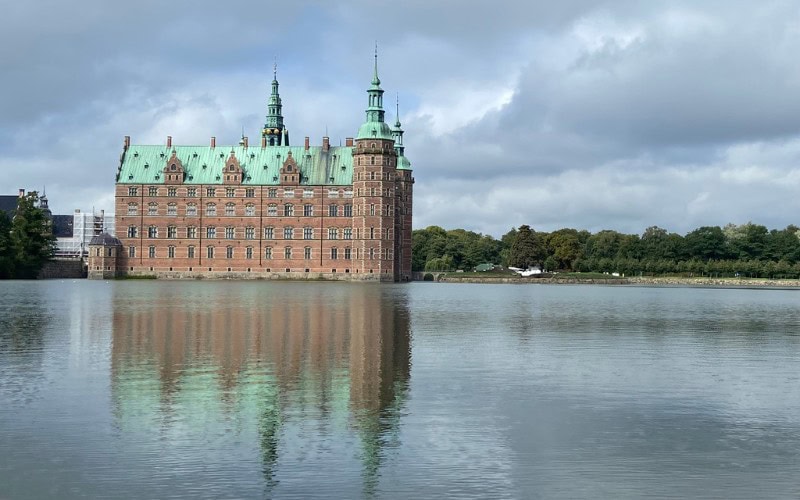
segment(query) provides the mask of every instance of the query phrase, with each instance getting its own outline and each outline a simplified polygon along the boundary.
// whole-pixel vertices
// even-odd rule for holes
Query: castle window
[[[158,236],[158,230],[157,226],[149,226],[148,229],[148,238],[157,238]]]
[[[347,217],[352,217],[352,204],[345,204],[344,207],[344,216]]]
[[[246,259],[252,259],[253,257],[253,248],[252,246],[248,246],[247,248],[246,246]]]
[[[138,213],[138,204],[136,203],[129,203],[128,206],[127,215],[137,215]]]
[[[314,239],[313,238],[313,228],[308,226],[305,226],[303,232],[303,239],[308,240]]]
[[[212,226],[211,227],[207,227],[207,239],[212,239],[216,238],[216,228]]]
[[[255,228],[251,226],[245,228],[245,239],[251,240],[255,238]]]
[[[292,204],[285,204],[284,207],[284,216],[288,217],[294,215],[294,208]]]
[[[229,226],[225,228],[225,238],[228,239],[234,239],[235,237],[235,228],[230,226]]]
[[[328,228],[328,239],[331,240],[336,240],[338,237],[338,232],[337,228]]]
[[[177,195],[177,189],[174,187],[169,187],[168,190],[168,197],[176,197]]]
[[[174,163],[170,165],[170,170],[172,171],[176,171],[176,163],[175,165]]]
[[[187,229],[187,238],[189,239],[193,239],[197,238],[197,228],[193,226],[188,226]]]
[[[304,189],[303,193],[303,197],[306,198],[312,198],[313,196],[313,189]]]
[[[293,227],[285,227],[284,230],[284,239],[285,239],[289,240],[293,238]]]
[[[264,239],[270,240],[274,239],[274,228],[272,227],[265,227],[264,230]]]
[[[313,216],[313,205],[309,204],[305,204],[303,210],[303,215],[307,217]]]
[[[392,238],[392,233],[391,228],[387,228],[386,231],[386,238],[387,240],[391,240]]]
[[[376,157],[372,156],[370,158],[370,165],[375,165],[375,158]]]
[[[158,191],[157,187],[153,186],[150,186],[148,189],[148,195],[151,196],[156,196],[158,195]]]
[[[234,250],[232,246],[227,246],[226,249],[226,258],[228,259],[232,259],[233,257],[233,252]]]
[[[374,248],[370,248],[369,251],[369,260],[373,260],[374,258]]]
[[[214,197],[215,195],[215,188],[211,187],[207,187],[206,190],[206,196],[209,197]]]
[[[276,198],[277,196],[277,188],[269,188],[268,191],[268,197],[271,198]]]
[[[187,206],[186,211],[186,215],[189,216],[196,216],[197,214],[197,205],[194,203],[189,203]]]
[[[191,187],[187,188],[187,196],[190,197],[196,197],[197,195],[197,191],[195,187]]]
[[[332,247],[330,251],[331,252],[330,256],[331,260],[337,260],[338,258],[338,250],[336,247]]]
[[[129,187],[128,190],[128,196],[137,196],[138,194],[138,187]]]
[[[329,189],[328,196],[330,198],[338,198],[339,192],[338,194],[338,190],[334,189]]]
[[[233,197],[235,196],[235,192],[234,188],[226,188],[226,197]]]
[[[375,180],[375,172],[373,171],[371,172],[370,173],[370,180]]]
[[[172,246],[168,246],[168,258],[175,258],[175,248],[177,247],[170,245]]]
[[[173,239],[177,237],[177,227],[175,226],[168,226],[167,231],[167,237]]]
[[[376,142],[375,144],[374,142],[370,144],[370,147],[374,149],[376,146]]]
[[[253,188],[247,188],[245,191],[245,197],[250,198],[254,198],[255,196],[255,189]]]
[[[136,238],[138,234],[138,230],[137,226],[129,226],[128,229],[127,236],[130,238]]]
[[[286,247],[284,250],[284,258],[287,259],[287,260],[292,258],[292,248],[290,247]]]
[[[312,258],[312,248],[310,247],[305,247],[304,250],[304,259],[309,260]]]
[[[213,259],[214,257],[214,247],[212,246],[208,246],[207,249],[207,258],[209,259]]]
[[[168,204],[167,215],[170,216],[177,216],[177,204],[175,203],[170,203]]]
[[[374,227],[370,227],[369,239],[374,239]]]
[[[329,205],[329,216],[332,217],[336,217],[338,214],[338,206],[334,204],[330,204],[332,205]]]
[[[345,190],[343,194],[344,198],[352,198],[353,196],[353,192],[350,188],[349,190]]]
[[[375,215],[375,204],[370,204],[370,215],[373,216]]]
[[[268,207],[268,216],[277,216],[277,205],[275,204],[270,204]]]
[[[213,203],[208,203],[206,206],[206,215],[209,216],[216,216],[216,205]]]
[[[225,215],[228,216],[234,216],[235,214],[235,204],[233,203],[227,203],[225,207]]]
[[[266,247],[265,250],[265,259],[270,260],[273,258],[273,251],[272,247]]]
[[[150,247],[149,245],[149,250],[148,254],[149,258],[155,258],[156,256],[156,247],[151,245]]]
[[[153,216],[158,214],[158,207],[157,203],[149,203],[148,208],[148,215]]]
[[[234,172],[235,171],[235,167],[232,163],[230,166],[229,164],[229,170],[230,172]]]
[[[344,249],[344,259],[346,260],[350,260],[351,258],[351,249],[348,247]]]
[[[194,258],[195,256],[195,247],[193,246],[188,246],[187,251],[187,257],[190,258]]]
[[[343,239],[347,240],[351,240],[352,238],[352,228],[347,227],[349,228],[343,228]]]
[[[283,193],[283,197],[285,198],[294,197],[294,190],[292,189],[284,189]]]
[[[135,258],[136,256],[136,247],[134,246],[129,246],[128,251],[128,257],[131,258]]]
[[[255,216],[255,205],[253,204],[247,204],[245,207],[245,216]]]

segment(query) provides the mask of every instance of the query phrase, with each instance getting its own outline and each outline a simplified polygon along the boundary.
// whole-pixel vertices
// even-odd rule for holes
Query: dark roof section
[[[73,237],[73,229],[74,215],[52,215],[53,233],[57,238],[69,238]]]
[[[102,233],[93,237],[89,243],[89,245],[115,246],[122,246],[121,241],[115,237],[110,235],[107,233]]]
[[[0,195],[0,211],[5,212],[8,217],[11,219],[16,211],[19,198],[19,195]]]

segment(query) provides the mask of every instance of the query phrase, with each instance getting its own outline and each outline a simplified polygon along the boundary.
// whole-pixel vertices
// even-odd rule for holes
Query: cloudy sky
[[[492,2],[465,1],[213,2],[205,0],[164,2],[145,0],[135,2],[4,0],[4,28],[0,33],[0,190],[4,195],[45,186],[54,213],[70,213],[76,208],[113,210],[113,184],[124,135],[141,144],[163,143],[168,134],[179,144],[206,144],[213,134],[220,143],[236,143],[241,133],[257,138],[265,111],[273,60],[277,56],[286,124],[296,145],[307,135],[318,145],[327,128],[333,144],[355,134],[363,118],[375,39],[379,43],[381,80],[389,104],[399,92],[408,155],[415,169],[415,226],[461,227],[498,236],[521,223],[546,231],[566,227],[639,233],[654,224],[682,234],[699,226],[752,221],[776,228],[800,222],[800,2],[719,0],[654,2],[581,0]],[[386,119],[394,121],[392,105]]]

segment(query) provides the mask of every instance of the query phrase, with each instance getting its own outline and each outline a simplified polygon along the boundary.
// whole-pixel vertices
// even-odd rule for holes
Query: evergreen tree
[[[54,255],[56,238],[52,234],[51,221],[44,212],[38,206],[38,193],[34,191],[19,199],[17,209],[11,222],[8,248],[12,265],[10,276],[14,278],[30,279],[36,278],[43,265]]]
[[[514,267],[527,268],[536,265],[541,265],[545,257],[545,250],[543,242],[531,228],[527,225],[521,225],[518,230],[510,251],[509,258],[510,265]]]

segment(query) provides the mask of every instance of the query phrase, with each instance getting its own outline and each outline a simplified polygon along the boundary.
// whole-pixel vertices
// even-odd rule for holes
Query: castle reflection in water
[[[235,288],[223,283],[184,284],[154,288],[156,295],[128,294],[123,286],[113,288],[112,396],[116,422],[122,432],[158,433],[179,446],[190,436],[194,443],[201,434],[212,446],[227,439],[257,439],[266,485],[275,481],[276,469],[283,456],[292,453],[293,432],[283,432],[288,424],[330,434],[331,441],[352,438],[360,452],[365,489],[373,490],[385,451],[397,439],[400,416],[408,388],[410,373],[410,322],[405,297],[390,288],[372,285],[334,284],[310,287],[304,284],[270,285],[243,283]]]

